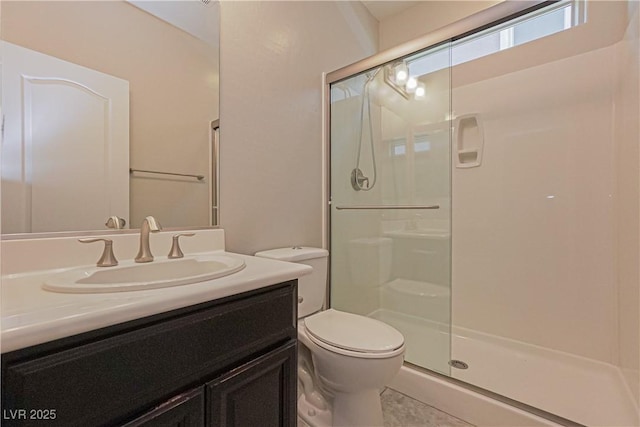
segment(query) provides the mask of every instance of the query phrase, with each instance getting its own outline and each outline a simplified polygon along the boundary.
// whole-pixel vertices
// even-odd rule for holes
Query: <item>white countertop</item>
[[[207,252],[239,257],[245,261],[246,268],[231,275],[205,282],[150,290],[85,294],[59,293],[42,290],[43,279],[63,269],[3,275],[1,290],[1,323],[0,348],[3,353],[108,326],[265,287],[309,274],[313,270],[310,266],[218,251]]]

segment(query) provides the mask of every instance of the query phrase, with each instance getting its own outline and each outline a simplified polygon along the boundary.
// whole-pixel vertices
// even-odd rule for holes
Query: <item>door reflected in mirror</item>
[[[107,230],[106,222],[112,215],[124,218],[127,227],[137,228],[145,216],[153,215],[167,227],[198,227],[215,225],[218,151],[215,145],[218,114],[219,70],[218,2],[187,1],[85,1],[3,1],[1,5],[2,71],[2,108],[4,116],[2,155],[2,234],[39,232]]]

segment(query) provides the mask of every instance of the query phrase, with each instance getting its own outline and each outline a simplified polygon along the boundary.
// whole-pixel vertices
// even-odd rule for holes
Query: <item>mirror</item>
[[[217,153],[216,148],[219,89],[219,3],[211,0],[150,1],[8,1],[0,3],[0,34],[2,41],[2,110],[4,123],[2,146],[2,234],[105,230],[109,217],[118,216],[126,221],[126,228],[138,228],[144,216],[153,215],[166,227],[202,227],[216,224]]]

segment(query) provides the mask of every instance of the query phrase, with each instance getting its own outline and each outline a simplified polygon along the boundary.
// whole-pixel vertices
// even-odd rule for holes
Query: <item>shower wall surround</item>
[[[620,65],[617,43],[602,48],[600,39],[593,36],[594,31],[611,40],[620,40],[624,29],[625,4],[590,3],[589,23],[492,55],[452,67],[452,108],[456,115],[477,113],[484,118],[485,152],[483,166],[470,169],[453,169],[453,321],[455,325],[611,363],[617,362],[617,299],[615,237],[616,172],[614,158],[617,149],[614,134],[616,79]],[[575,39],[583,36],[586,41],[574,43]],[[528,62],[535,57],[535,66]]]

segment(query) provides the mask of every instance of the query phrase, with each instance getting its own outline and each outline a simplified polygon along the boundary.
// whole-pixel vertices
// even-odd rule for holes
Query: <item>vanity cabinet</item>
[[[98,426],[113,425],[140,426],[294,426],[296,422],[296,345],[297,293],[295,280],[265,288],[112,326],[16,351],[2,355],[2,426]]]
[[[126,423],[123,427],[150,427],[154,426],[191,427],[203,426],[205,422],[204,413],[204,406],[205,396],[203,387],[199,387],[195,389],[179,395],[156,407],[131,421]]]

